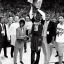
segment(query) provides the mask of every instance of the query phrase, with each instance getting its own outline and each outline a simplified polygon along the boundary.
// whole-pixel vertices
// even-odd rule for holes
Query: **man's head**
[[[9,23],[13,23],[13,17],[9,17],[8,20]]]
[[[29,17],[27,15],[26,17],[26,21],[29,21]]]
[[[58,22],[63,22],[63,18],[64,20],[63,16],[59,16],[58,20],[60,21]]]
[[[1,23],[4,24],[5,22],[5,18],[3,16],[1,19]]]
[[[15,16],[14,20],[16,21],[14,22],[18,22],[19,20],[19,16]]]
[[[35,18],[36,22],[40,22],[41,21],[41,17],[42,17],[40,13],[38,12],[37,11]]]
[[[50,14],[46,14],[46,21],[49,21],[50,19]]]
[[[19,23],[20,27],[23,27],[25,25],[25,21],[24,20],[20,20]]]

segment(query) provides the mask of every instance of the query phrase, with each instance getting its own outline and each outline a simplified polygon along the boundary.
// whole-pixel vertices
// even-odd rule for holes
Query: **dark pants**
[[[24,45],[24,49],[26,52],[27,46],[27,44],[25,40]],[[28,30],[26,30],[26,35],[28,36]],[[26,39],[28,40],[29,38]]]
[[[24,43],[24,48],[25,52],[27,48],[27,43],[25,41]]]
[[[3,42],[4,43],[3,48],[4,52],[4,56],[7,56],[7,51],[8,41],[4,39]]]
[[[14,50],[14,46],[12,44],[11,46],[11,56],[13,56]]]
[[[4,49],[4,56],[7,56],[7,47],[5,45],[3,49]]]
[[[39,63],[40,55],[40,51],[39,49],[36,53],[35,50],[31,50],[31,64],[35,64],[33,63],[38,64]],[[35,59],[35,52],[37,56],[36,58],[36,62]]]

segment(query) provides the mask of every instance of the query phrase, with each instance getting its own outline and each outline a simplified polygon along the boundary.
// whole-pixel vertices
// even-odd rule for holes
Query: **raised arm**
[[[42,19],[45,20],[45,14],[42,10],[38,9],[38,12],[42,15]]]

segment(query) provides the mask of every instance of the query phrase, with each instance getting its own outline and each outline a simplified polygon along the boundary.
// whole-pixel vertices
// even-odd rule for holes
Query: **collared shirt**
[[[16,30],[16,38],[20,37],[21,36],[25,36],[26,34],[26,27],[25,26],[21,28],[19,26]]]
[[[45,21],[44,26],[43,24],[43,29],[42,36],[46,37],[47,35],[47,31],[48,25],[50,21]]]
[[[10,27],[9,31],[10,35],[16,35],[16,30],[19,26],[19,25],[18,21],[17,23],[12,23],[10,26]]]

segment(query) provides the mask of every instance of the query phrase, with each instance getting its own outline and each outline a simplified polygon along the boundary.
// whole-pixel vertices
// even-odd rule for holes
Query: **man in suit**
[[[6,32],[7,28],[6,30],[5,18],[3,18],[1,19],[2,27],[2,32],[3,42],[4,54],[5,57],[8,58],[7,53],[7,48],[8,44],[7,35],[7,30]]]
[[[1,23],[0,24],[0,53],[3,45],[2,42],[3,42],[2,33],[1,34],[2,30]]]
[[[43,28],[43,42],[45,46],[45,64],[49,64],[50,56],[51,58],[52,50],[53,46],[52,45],[54,42],[55,37],[56,33],[56,29],[55,24],[54,22],[50,21],[50,15],[48,14],[47,13],[46,18]]]

